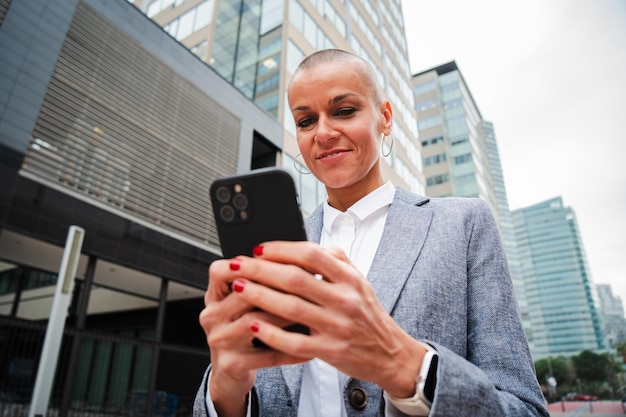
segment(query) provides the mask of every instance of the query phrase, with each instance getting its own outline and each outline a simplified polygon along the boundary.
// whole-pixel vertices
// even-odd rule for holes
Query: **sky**
[[[498,144],[510,210],[526,207],[560,196],[565,206],[571,207],[576,215],[593,283],[610,285],[626,306],[626,0],[402,0],[411,72],[416,73],[455,60],[484,119],[493,123]]]

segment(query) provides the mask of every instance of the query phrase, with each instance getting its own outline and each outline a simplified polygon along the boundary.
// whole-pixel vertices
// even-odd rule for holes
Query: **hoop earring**
[[[300,173],[304,175],[305,175],[311,174],[311,172],[306,166],[306,164],[298,162],[297,158],[303,156],[300,152],[294,159],[293,161],[294,169]],[[306,170],[302,170],[301,166],[306,168]]]
[[[381,141],[381,153],[384,157],[388,157],[391,153],[393,148],[394,141],[393,136],[389,135],[390,136],[383,136],[382,140]],[[387,137],[391,138],[391,142],[390,143],[388,152],[385,152],[384,149],[385,138],[387,138]]]

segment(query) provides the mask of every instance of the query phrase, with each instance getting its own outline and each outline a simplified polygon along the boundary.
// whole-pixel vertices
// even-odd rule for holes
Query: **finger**
[[[275,360],[279,358],[283,358],[283,360],[293,360],[294,363],[303,362],[312,359],[315,355],[311,353],[311,349],[309,343],[310,336],[298,333],[290,332],[286,331],[282,328],[267,322],[259,321],[255,321],[251,323],[250,330],[254,335],[254,337],[261,341],[273,351],[279,353],[276,357],[270,359]]]
[[[326,280],[330,282],[352,282],[363,278],[358,271],[350,262],[345,254],[338,248],[324,248],[312,242],[298,242],[274,241],[272,242],[267,242],[255,248],[256,259],[262,259],[280,263],[296,265],[312,273],[321,275]]]
[[[232,260],[222,259],[213,262],[209,265],[208,274],[208,283],[207,290],[205,293],[205,305],[213,301],[218,301],[226,297],[231,291],[231,283],[234,279],[233,275],[233,271],[231,267]]]
[[[333,290],[334,289],[325,287],[331,283],[316,279],[313,274],[295,265],[287,265],[269,261],[262,259],[249,259],[243,260],[240,265],[239,276],[242,278],[236,281],[238,286],[246,281],[253,282],[282,293],[292,294],[316,304],[323,304]],[[257,307],[262,307],[253,303],[261,303],[265,300],[259,297],[256,301],[247,298],[246,300]],[[280,301],[276,301],[275,307],[281,307]]]
[[[245,281],[238,279],[236,282],[238,291],[232,295],[244,299],[245,304],[253,305],[262,312],[269,315],[270,319],[259,315],[258,319],[267,321],[278,327],[284,328],[286,324],[292,324],[296,323],[303,324],[310,328],[311,334],[316,334],[334,325],[337,319],[336,315],[329,313],[330,309],[326,306],[317,304],[296,295],[276,290],[267,286],[250,281]],[[326,297],[324,301],[332,303],[332,297]],[[248,317],[254,318],[251,313],[246,313]]]
[[[256,311],[247,314],[227,325],[216,328],[210,335],[208,339],[211,350],[212,360],[219,360],[221,365],[238,369],[236,372],[286,364],[302,362],[303,358],[294,358],[290,355],[253,346],[253,339],[258,338],[253,329],[255,323],[263,322],[267,326],[279,328],[284,325],[286,321],[263,312]]]
[[[351,263],[350,259],[348,257],[342,248],[341,248],[337,246],[332,246],[325,249],[333,256],[342,261],[349,263]]]

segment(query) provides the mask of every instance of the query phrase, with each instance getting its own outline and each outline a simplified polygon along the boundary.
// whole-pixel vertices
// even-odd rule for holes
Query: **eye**
[[[306,117],[298,121],[297,126],[300,128],[305,128],[309,127],[314,123],[314,119],[310,117]]]
[[[342,108],[337,110],[336,115],[340,117],[346,117],[350,116],[356,112],[356,109],[352,107],[348,107],[346,108]]]

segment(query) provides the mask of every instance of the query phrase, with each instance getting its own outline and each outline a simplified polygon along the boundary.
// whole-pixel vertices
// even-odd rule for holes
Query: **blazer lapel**
[[[430,199],[407,192],[401,188],[397,187],[393,202],[390,207],[382,237],[367,277],[373,287],[378,298],[386,311],[390,314],[425,242],[432,219],[432,209],[425,205]],[[306,219],[306,226],[309,240],[319,243],[323,225],[323,210],[321,205]]]
[[[424,244],[432,219],[432,210],[428,207],[421,207],[430,199],[411,194],[398,187],[393,203],[390,207],[386,223],[380,243],[368,274],[368,278],[380,302],[388,313],[390,314],[411,271],[414,267],[420,252]]]
[[[419,254],[424,244],[432,219],[432,210],[428,207],[421,207],[429,201],[429,198],[417,196],[400,188],[396,188],[396,193],[389,211],[381,240],[367,277],[384,309],[390,314],[408,277],[416,262]],[[303,371],[303,364],[281,367],[283,376],[290,390],[294,403],[299,397]],[[321,205],[307,218],[305,223],[309,240],[319,244],[323,225],[323,211]]]
[[[297,364],[293,365],[286,365],[280,367],[283,377],[290,392],[292,399],[293,403],[297,409],[298,405],[298,401],[300,394],[302,378],[304,368],[304,364]]]

